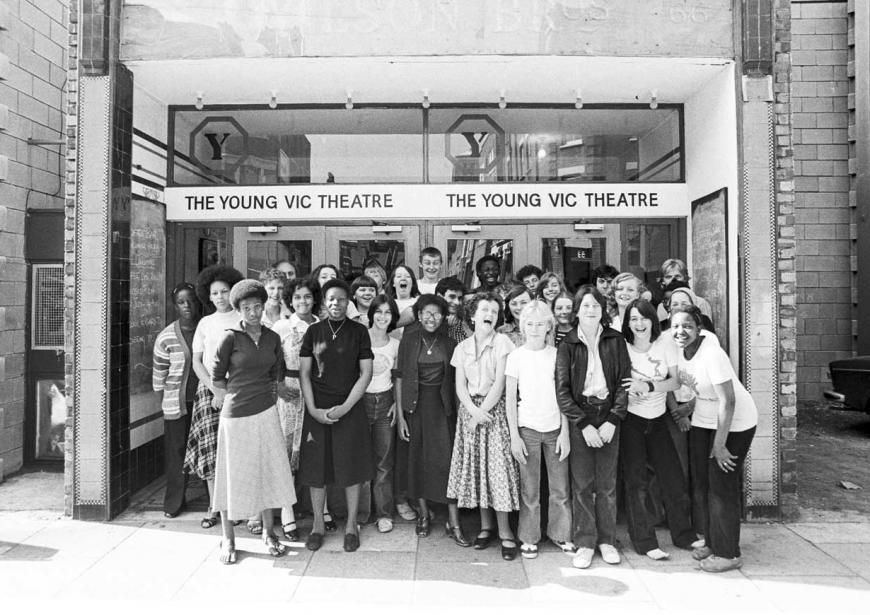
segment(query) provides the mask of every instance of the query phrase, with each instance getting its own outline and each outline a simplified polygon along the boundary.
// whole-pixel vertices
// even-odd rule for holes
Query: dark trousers
[[[164,420],[164,455],[166,486],[163,508],[164,512],[173,516],[180,513],[185,503],[185,494],[188,476],[183,470],[183,466],[191,420],[193,402],[187,403],[187,412],[185,416],[174,420]]]
[[[730,432],[726,440],[726,447],[731,454],[736,456],[735,469],[729,472],[722,471],[711,454],[715,430],[693,427],[690,431],[690,459],[693,519],[698,532],[704,535],[707,545],[716,556],[730,559],[741,556],[739,545],[741,514],[741,482],[744,462],[755,433],[755,427],[741,432]]]
[[[570,463],[573,507],[573,541],[577,547],[593,548],[598,544],[616,544],[616,519],[617,515],[616,494],[616,484],[620,429],[618,424],[612,441],[600,448],[588,447],[581,431],[573,424],[570,431],[571,441]],[[584,407],[594,426],[600,427],[609,412],[610,403],[604,405]]]
[[[629,535],[636,551],[641,555],[659,547],[655,531],[655,520],[648,510],[647,501],[651,478],[648,465],[654,470],[667,518],[673,544],[680,548],[689,548],[696,538],[691,521],[687,478],[683,471],[664,415],[653,419],[646,419],[630,413],[621,423],[620,446],[620,455],[625,486]]]

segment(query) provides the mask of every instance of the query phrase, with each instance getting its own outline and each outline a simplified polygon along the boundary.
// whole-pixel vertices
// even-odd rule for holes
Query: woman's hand
[[[341,404],[333,407],[327,411],[328,416],[335,421],[337,421],[351,411],[352,407],[345,404]]]
[[[604,444],[609,444],[612,440],[615,434],[616,430],[616,426],[612,423],[605,421],[598,429],[598,433],[601,439]]]
[[[727,473],[736,469],[736,461],[737,457],[731,454],[725,445],[720,446],[715,444],[714,443],[710,457],[715,459],[717,464],[722,471]]]
[[[681,417],[675,420],[675,421],[681,432],[686,433],[691,429],[691,419],[687,417]]]
[[[310,413],[314,419],[323,424],[327,425],[331,425],[337,422],[337,419],[333,418],[329,414],[335,407],[326,409],[320,408],[313,408]]]
[[[389,408],[387,416],[390,420],[390,427],[394,427],[397,422],[397,404],[394,402]]]
[[[556,442],[555,451],[559,456],[559,461],[563,461],[568,458],[571,449],[570,440],[570,435],[568,429],[562,428]]]
[[[648,381],[632,378],[627,378],[623,380],[623,388],[631,395],[639,397],[650,393]]]
[[[399,438],[404,441],[409,442],[409,430],[407,422],[402,414],[398,414],[397,423],[397,433]]]
[[[285,401],[290,401],[291,399],[290,389],[282,382],[277,382],[277,393],[278,397]]]
[[[600,448],[604,446],[604,442],[602,440],[598,430],[591,425],[587,425],[581,432],[587,445],[592,448]]]
[[[214,393],[211,405],[213,409],[217,410],[221,410],[226,394],[226,390],[214,386]]]
[[[511,436],[511,452],[516,461],[523,465],[527,464],[526,458],[528,454],[525,444],[521,437],[517,434]]]

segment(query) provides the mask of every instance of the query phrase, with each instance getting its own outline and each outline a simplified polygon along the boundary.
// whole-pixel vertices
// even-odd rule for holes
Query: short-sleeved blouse
[[[309,326],[303,338],[299,354],[300,358],[309,357],[314,359],[311,371],[311,380],[316,404],[320,407],[344,403],[360,375],[359,361],[373,358],[369,333],[364,325],[348,319],[343,320],[340,325],[326,318]]]
[[[198,324],[193,338],[192,349],[192,354],[202,353],[202,362],[211,377],[213,375],[212,368],[219,342],[223,338],[225,331],[238,326],[240,319],[239,313],[233,310],[224,313],[216,312],[201,319]]]
[[[283,319],[276,323],[272,329],[281,338],[284,359],[287,370],[299,370],[299,354],[304,334],[311,325],[300,318],[296,313],[292,313],[289,318]],[[316,315],[314,316],[315,322],[317,321]]]
[[[457,345],[450,363],[457,368],[463,368],[467,382],[467,389],[470,395],[487,395],[495,380],[498,360],[506,356],[516,348],[513,343],[505,334],[496,333],[486,340],[481,347],[477,348],[476,341],[473,335]]]

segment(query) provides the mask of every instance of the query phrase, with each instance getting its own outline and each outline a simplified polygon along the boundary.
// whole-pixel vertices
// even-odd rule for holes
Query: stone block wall
[[[0,468],[7,473],[20,469],[24,458],[26,380],[25,367],[27,272],[24,250],[25,217],[29,209],[63,208],[62,167],[63,147],[29,145],[26,139],[59,140],[63,134],[62,108],[66,81],[68,36],[67,27],[67,2],[63,0],[19,0],[0,4]]]
[[[828,364],[831,360],[852,355],[854,345],[854,312],[853,301],[855,282],[852,261],[854,242],[850,235],[851,209],[849,203],[849,146],[847,133],[849,117],[847,105],[849,82],[847,71],[847,2],[792,2],[792,98],[794,147],[797,314],[797,396],[802,401],[819,400],[824,389],[830,386]]]

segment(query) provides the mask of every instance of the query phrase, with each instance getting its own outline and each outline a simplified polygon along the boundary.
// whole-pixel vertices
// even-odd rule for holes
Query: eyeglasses
[[[441,320],[444,315],[439,312],[420,312],[420,320],[428,319],[433,320]]]

